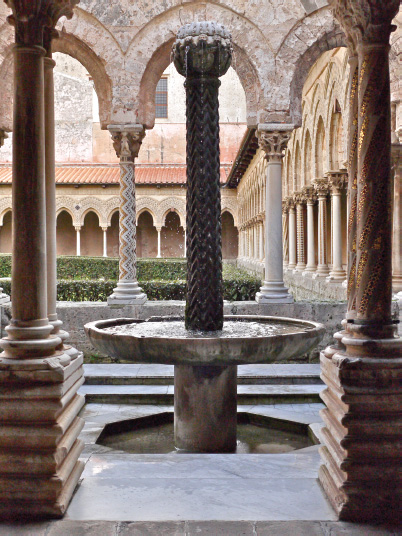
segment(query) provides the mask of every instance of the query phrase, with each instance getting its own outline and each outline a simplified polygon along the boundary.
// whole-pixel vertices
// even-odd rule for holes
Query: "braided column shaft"
[[[392,272],[392,250],[391,246],[392,228],[392,201],[390,149],[391,144],[389,54],[389,45],[362,43],[359,48],[359,100],[358,187],[356,260],[357,264],[356,287],[356,317],[361,322],[391,322]]]
[[[219,132],[219,113],[218,90],[221,82],[215,77],[192,77],[186,80],[187,122],[187,257],[188,269],[187,284],[186,329],[212,331],[223,329],[223,294],[222,271],[220,169]]]

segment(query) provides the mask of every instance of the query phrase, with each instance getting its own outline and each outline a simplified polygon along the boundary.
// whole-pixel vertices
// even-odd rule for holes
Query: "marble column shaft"
[[[323,277],[329,275],[329,270],[327,260],[327,197],[329,189],[328,188],[328,181],[326,177],[321,179],[316,179],[313,183],[317,193],[318,199],[318,262],[317,271],[314,277]]]
[[[257,135],[260,145],[266,155],[267,164],[266,187],[265,228],[265,276],[264,283],[256,297],[257,303],[293,303],[293,298],[283,281],[283,247],[282,224],[282,166],[285,149],[294,126],[288,125],[260,125]]]
[[[314,206],[316,205],[317,199],[314,188],[312,186],[308,186],[303,189],[303,191],[307,201],[307,264],[305,269],[303,273],[307,274],[315,273],[317,268],[315,256],[315,236],[314,213]]]
[[[328,282],[344,281],[346,276],[342,263],[342,253],[343,249],[342,236],[342,192],[347,184],[348,178],[346,171],[344,172],[329,172],[328,175],[332,201],[332,250],[333,254],[332,263],[332,269],[328,278],[327,279]]]
[[[84,443],[77,439],[84,422],[77,416],[84,403],[84,398],[76,392],[83,383],[82,354],[65,352],[60,335],[50,335],[55,328],[48,320],[49,294],[51,298],[50,311],[55,311],[55,288],[51,288],[48,294],[46,211],[46,190],[45,171],[54,159],[51,75],[46,71],[47,96],[46,133],[45,139],[45,104],[44,33],[54,33],[54,27],[61,16],[71,17],[75,1],[17,2],[9,0],[8,4],[14,13],[10,19],[15,28],[14,65],[13,172],[12,188],[13,200],[13,260],[12,275],[13,285],[12,318],[7,330],[8,336],[0,341],[0,345],[4,350],[0,364],[0,518],[60,517],[64,514],[83,469],[83,463],[78,460]],[[53,198],[49,197],[49,210],[54,211]],[[45,140],[49,143],[45,165]],[[54,282],[54,265],[49,280]],[[49,238],[50,249],[55,246]]]
[[[119,229],[119,281],[108,301],[108,305],[140,305],[146,302],[147,298],[138,284],[136,273],[136,208],[135,185],[135,159],[138,155],[144,134],[143,125],[112,125],[108,127],[112,135],[117,156],[120,158],[120,206]]]

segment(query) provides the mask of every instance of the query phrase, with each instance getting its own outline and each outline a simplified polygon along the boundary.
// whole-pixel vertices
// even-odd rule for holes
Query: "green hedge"
[[[57,297],[59,301],[106,301],[117,284],[118,272],[118,259],[81,257],[58,257],[58,293]],[[184,300],[186,296],[186,259],[139,259],[137,263],[138,267],[138,279],[149,300]],[[223,264],[223,275],[224,299],[231,301],[242,301],[253,300],[261,285],[261,280],[254,276],[231,265]],[[9,280],[11,255],[0,255],[0,277],[9,277],[0,281],[5,293],[11,295],[11,278]],[[84,270],[85,275],[81,276]]]
[[[57,273],[58,279],[89,280],[94,280],[102,278],[109,280],[117,280],[119,272],[119,262],[117,258],[92,257],[60,256],[57,259]],[[137,276],[140,281],[162,280],[177,280],[186,278],[186,259],[137,259]],[[0,278],[11,277],[11,254],[0,254]]]

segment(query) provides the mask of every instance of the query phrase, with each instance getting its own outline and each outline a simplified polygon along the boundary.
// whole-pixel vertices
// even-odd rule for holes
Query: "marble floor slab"
[[[293,453],[277,455],[152,455],[98,454],[91,456],[86,466],[81,484],[68,510],[67,518],[76,520],[159,521],[198,520],[255,520],[332,520],[336,518],[319,485],[316,476],[320,461],[316,446]]]

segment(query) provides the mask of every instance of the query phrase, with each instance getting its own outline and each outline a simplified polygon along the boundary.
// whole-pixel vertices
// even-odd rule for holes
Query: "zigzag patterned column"
[[[357,49],[359,63],[358,106],[358,136],[354,133],[356,113],[355,100],[351,99],[350,109],[353,139],[348,141],[352,149],[357,139],[357,192],[352,192],[349,235],[353,238],[355,230],[356,272],[350,266],[349,275],[349,308],[343,331],[334,335],[339,344],[330,347],[321,353],[322,378],[327,386],[321,396],[327,407],[321,414],[326,426],[323,431],[324,444],[320,452],[324,463],[320,468],[319,479],[340,518],[358,521],[391,519],[395,521],[400,520],[400,412],[402,365],[402,346],[391,317],[391,251],[392,221],[390,151],[390,131],[389,37],[392,30],[391,20],[399,10],[400,0],[332,0],[333,9],[349,38],[351,49]],[[355,188],[356,173],[351,173],[351,190]],[[353,200],[356,193],[355,214]],[[350,153],[353,162],[356,157]]]
[[[119,224],[119,281],[113,293],[108,299],[108,304],[113,306],[140,305],[146,303],[147,297],[138,284],[136,274],[136,209],[135,186],[135,159],[138,155],[142,140],[145,134],[142,125],[112,125],[108,127],[111,133],[116,154],[120,159],[120,201]]]
[[[180,29],[173,50],[174,63],[179,73],[186,77],[187,113],[187,242],[187,296],[185,325],[188,330],[215,331],[223,328],[223,295],[222,272],[220,173],[218,89],[220,85],[218,78],[227,72],[231,61],[231,37],[224,27],[214,22],[202,22],[186,25]],[[237,398],[237,366],[202,366],[176,365],[175,370],[175,444],[177,449],[192,452],[232,452],[236,449]]]

